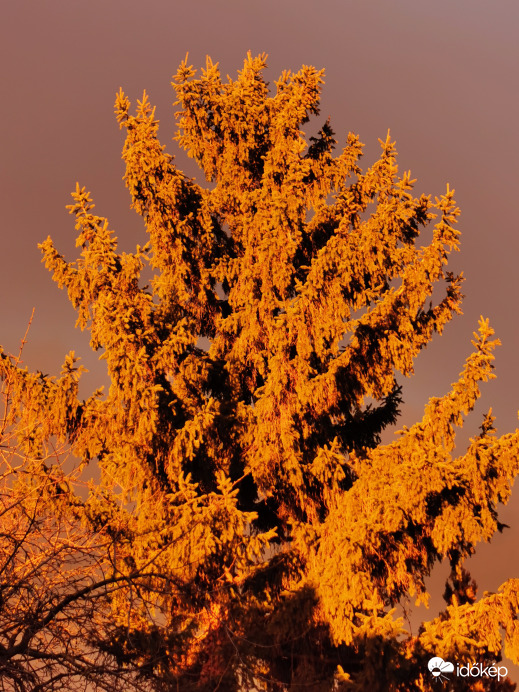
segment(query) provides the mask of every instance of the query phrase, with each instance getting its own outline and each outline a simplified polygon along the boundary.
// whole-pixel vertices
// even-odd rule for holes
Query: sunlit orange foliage
[[[350,132],[340,153],[329,121],[309,139],[300,128],[318,113],[323,73],[311,67],[281,74],[271,95],[263,74],[266,58],[248,56],[236,80],[222,81],[218,67],[209,60],[200,77],[185,61],[174,76],[179,144],[196,161],[208,182],[205,186],[181,173],[158,140],[158,122],[145,94],[134,115],[122,90],[116,98],[116,118],[126,133],[123,155],[132,207],[142,216],[149,240],[132,254],[120,253],[106,218],[95,215],[90,194],[78,185],[69,209],[75,218],[80,258],[69,263],[48,239],[41,245],[45,263],[78,312],[78,326],[91,330],[91,346],[105,359],[111,387],[81,402],[77,395],[78,371],[70,355],[60,379],[30,374],[4,356],[0,372],[13,383],[14,424],[25,431],[25,450],[44,468],[43,446],[54,438],[65,441],[82,464],[98,466],[101,477],[87,505],[91,522],[115,541],[114,574],[138,573],[152,564],[158,576],[141,585],[137,608],[132,587],[118,589],[112,596],[113,625],[126,632],[125,649],[167,690],[419,690],[434,689],[426,662],[434,655],[462,662],[500,658],[503,642],[508,657],[519,661],[518,581],[507,581],[499,593],[478,598],[464,590],[463,560],[500,528],[497,505],[507,501],[519,464],[518,432],[498,438],[490,412],[464,454],[455,449],[455,432],[480,396],[479,383],[491,379],[494,341],[490,323],[482,318],[473,341],[474,350],[448,395],[430,400],[422,419],[390,444],[381,444],[381,433],[398,420],[403,378],[413,375],[414,358],[461,308],[460,277],[446,271],[449,254],[459,248],[458,211],[451,188],[435,201],[425,195],[414,197],[411,173],[399,174],[395,146],[389,135],[381,144],[380,158],[364,172],[360,166],[362,143]],[[408,597],[426,601],[425,580],[435,563],[449,560],[453,570],[447,610],[412,637],[395,608]],[[432,239],[424,246],[417,241],[426,227]],[[435,285],[442,296],[430,303]],[[120,641],[108,630],[106,642]]]
[[[9,377],[0,394],[3,411],[1,420],[0,447],[0,690],[17,692],[95,690],[114,692],[151,689],[139,672],[140,662],[128,649],[127,638],[114,623],[113,603],[123,592],[132,593],[137,606],[141,586],[149,583],[152,569],[122,570],[117,566],[118,537],[113,532],[113,526],[96,528],[92,507],[96,492],[88,492],[68,445],[52,441],[42,446],[36,459],[23,449],[23,435],[30,431],[13,425]],[[131,605],[125,612],[132,614]]]

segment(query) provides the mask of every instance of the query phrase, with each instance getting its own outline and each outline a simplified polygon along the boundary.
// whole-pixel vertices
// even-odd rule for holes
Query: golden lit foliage
[[[177,142],[199,165],[209,185],[201,185],[180,172],[158,139],[158,121],[145,93],[134,114],[122,90],[115,101],[116,118],[126,134],[123,155],[132,207],[144,219],[149,241],[132,254],[120,253],[106,219],[95,215],[90,195],[78,185],[69,209],[75,218],[80,258],[69,263],[48,239],[41,245],[45,263],[78,312],[78,326],[91,332],[91,346],[106,361],[111,387],[79,402],[75,359],[69,354],[60,379],[27,373],[4,355],[0,372],[13,382],[13,418],[23,448],[37,460],[50,437],[66,441],[83,464],[97,464],[102,477],[83,505],[90,522],[115,538],[118,571],[152,568],[163,577],[140,587],[146,607],[135,606],[132,588],[119,588],[112,601],[114,620],[128,633],[124,643],[170,689],[298,689],[417,690],[430,689],[426,663],[432,655],[456,656],[457,661],[500,655],[503,628],[508,656],[518,661],[517,581],[506,582],[499,594],[468,603],[454,602],[415,637],[407,633],[394,608],[409,595],[426,601],[425,580],[436,561],[449,560],[456,576],[477,545],[500,529],[496,506],[507,501],[519,464],[519,433],[497,438],[490,413],[464,455],[455,450],[455,432],[480,396],[479,383],[492,378],[493,331],[483,318],[474,339],[474,351],[450,393],[429,402],[421,422],[401,432],[397,442],[381,445],[381,432],[398,419],[401,392],[398,377],[412,375],[414,358],[461,308],[460,277],[446,270],[449,254],[458,249],[457,206],[450,188],[439,198],[415,197],[410,173],[398,174],[395,144],[389,136],[381,143],[380,158],[364,172],[359,165],[363,145],[352,133],[339,153],[329,121],[309,140],[300,128],[318,112],[323,73],[305,65],[298,73],[283,72],[271,96],[263,75],[265,56],[248,57],[235,80],[222,81],[218,67],[209,59],[200,76],[184,61],[174,78],[178,126]],[[430,298],[439,284],[444,296],[433,305]],[[417,244],[423,230],[428,229],[430,244]],[[154,277],[144,286],[142,274]]]
[[[0,393],[3,408],[0,428],[0,689],[7,692],[50,691],[72,692],[87,689],[114,692],[123,689],[128,692],[149,689],[138,669],[142,656],[123,650],[120,628],[113,618],[113,600],[133,592],[134,610],[149,605],[149,599],[142,599],[142,587],[158,576],[150,568],[141,570],[121,569],[117,562],[118,539],[113,523],[95,527],[92,521],[92,509],[95,493],[91,491],[88,503],[81,501],[86,492],[67,445],[54,441],[42,442],[35,457],[24,450],[22,427],[13,428],[11,380],[8,376]]]

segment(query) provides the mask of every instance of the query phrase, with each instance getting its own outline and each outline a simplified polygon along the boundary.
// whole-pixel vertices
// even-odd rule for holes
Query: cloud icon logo
[[[446,661],[439,657],[434,657],[429,660],[428,664],[428,668],[434,678],[440,679],[444,678],[444,674],[451,673],[454,671],[454,664],[450,662]]]

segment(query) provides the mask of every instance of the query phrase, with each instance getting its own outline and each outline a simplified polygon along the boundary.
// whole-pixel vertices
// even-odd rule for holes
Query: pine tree
[[[394,141],[388,136],[381,144],[380,158],[364,172],[359,165],[363,145],[351,132],[340,154],[329,121],[308,142],[301,127],[317,114],[324,72],[305,66],[297,73],[283,72],[272,96],[263,75],[267,59],[248,56],[236,79],[224,81],[210,58],[200,76],[184,61],[172,82],[179,107],[177,143],[197,162],[207,181],[205,186],[181,173],[158,140],[158,121],[145,93],[132,116],[128,99],[121,90],[115,104],[117,120],[126,133],[123,155],[132,207],[144,220],[149,241],[133,253],[120,253],[107,220],[94,214],[90,194],[78,185],[69,209],[77,221],[79,260],[67,262],[48,238],[41,246],[45,263],[78,312],[77,324],[91,333],[91,345],[106,362],[111,388],[80,402],[72,356],[61,379],[31,374],[3,355],[0,372],[16,384],[11,424],[18,426],[20,444],[37,460],[47,439],[66,439],[81,463],[99,466],[101,478],[86,499],[70,495],[94,529],[107,531],[118,543],[111,565],[121,577],[152,566],[154,575],[138,587],[119,588],[111,600],[116,631],[107,632],[106,647],[122,660],[130,654],[168,690],[434,690],[427,663],[434,655],[459,662],[498,660],[503,652],[519,663],[519,580],[509,579],[498,592],[478,598],[462,564],[478,545],[502,528],[496,508],[507,501],[519,464],[519,431],[498,438],[490,411],[464,453],[455,450],[455,433],[480,396],[479,384],[492,378],[493,350],[498,343],[487,320],[482,319],[473,340],[474,350],[449,394],[429,401],[421,421],[400,431],[397,441],[382,445],[381,433],[398,420],[402,378],[412,376],[415,357],[460,309],[462,276],[447,271],[448,255],[459,248],[458,211],[451,189],[439,198],[415,197],[410,172],[399,175]],[[427,602],[425,579],[439,560],[452,565],[447,610],[411,636],[396,608],[410,597]],[[508,683],[454,681],[454,689],[511,689]],[[433,232],[429,245],[417,244],[424,228]],[[443,287],[443,299],[430,303],[434,288]]]

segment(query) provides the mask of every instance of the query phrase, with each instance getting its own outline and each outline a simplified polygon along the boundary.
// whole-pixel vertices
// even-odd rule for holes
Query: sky
[[[176,146],[171,78],[187,52],[194,67],[204,66],[206,54],[219,63],[223,74],[235,75],[247,52],[269,54],[267,78],[272,83],[284,69],[297,70],[303,63],[326,69],[320,115],[305,127],[313,135],[329,115],[340,145],[351,130],[365,143],[364,167],[374,161],[388,129],[398,145],[400,171],[411,169],[418,193],[442,194],[450,183],[460,207],[461,252],[451,259],[451,270],[465,273],[463,313],[418,357],[414,377],[404,381],[403,423],[410,424],[420,418],[429,397],[445,394],[463,366],[480,314],[488,318],[502,344],[496,355],[496,380],[483,386],[483,397],[460,436],[462,443],[476,433],[484,412],[492,405],[499,433],[511,431],[518,425],[519,390],[517,297],[519,293],[519,233],[516,208],[519,152],[517,75],[519,64],[519,4],[514,0],[339,0],[264,0],[260,3],[238,0],[176,2],[172,0],[88,0],[20,0],[3,4],[0,31],[0,75],[3,99],[0,136],[1,273],[0,342],[6,351],[17,351],[34,307],[35,312],[23,358],[28,368],[58,375],[66,353],[74,349],[90,372],[82,381],[84,397],[105,381],[104,363],[88,350],[88,335],[74,328],[75,313],[44,267],[37,245],[49,235],[68,259],[76,258],[74,222],[65,209],[77,181],[92,192],[97,213],[108,218],[126,252],[145,240],[141,219],[129,209],[129,196],[123,185],[122,137],[112,112],[115,95],[121,86],[134,104],[146,88],[161,123],[159,135],[181,169],[202,181],[193,164]],[[515,495],[500,517],[510,528],[480,549],[468,563],[481,589],[495,591],[507,577],[519,577],[519,483]],[[440,607],[441,581],[445,574],[440,566],[431,579],[432,609]]]

